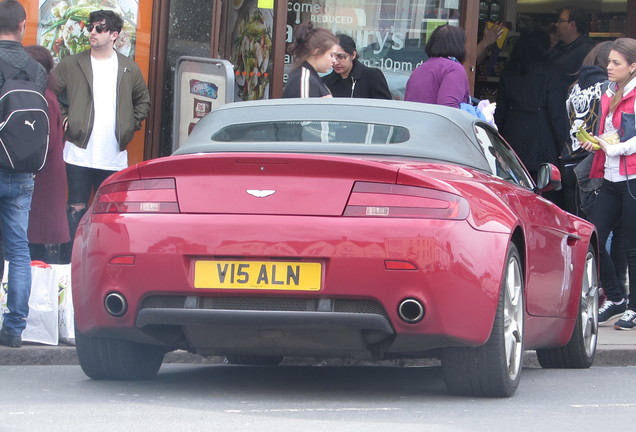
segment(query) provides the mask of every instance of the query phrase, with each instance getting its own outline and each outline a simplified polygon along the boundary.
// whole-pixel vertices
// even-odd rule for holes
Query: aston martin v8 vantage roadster
[[[593,225],[560,209],[541,194],[560,187],[560,173],[553,165],[543,164],[534,180],[511,149],[492,126],[458,109],[410,102],[351,99],[290,99],[230,103],[205,116],[174,155],[139,163],[111,176],[103,183],[76,233],[72,261],[77,353],[84,372],[94,379],[139,379],[155,377],[167,351],[186,350],[206,356],[225,356],[228,363],[276,365],[288,357],[348,358],[369,360],[438,357],[448,390],[453,394],[507,397],[518,389],[525,350],[535,350],[542,367],[586,368],[594,361],[598,323],[597,236]]]

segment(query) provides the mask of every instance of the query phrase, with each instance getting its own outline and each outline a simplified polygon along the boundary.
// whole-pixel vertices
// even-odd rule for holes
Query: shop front
[[[296,25],[308,21],[337,33],[350,34],[356,42],[361,61],[384,72],[394,98],[401,100],[409,73],[426,59],[424,48],[428,37],[437,26],[445,24],[461,26],[466,30],[468,53],[465,65],[475,94],[487,97],[495,92],[499,74],[511,44],[504,46],[484,64],[476,64],[475,52],[480,33],[487,21],[503,21],[510,27],[509,42],[513,41],[519,26],[539,23],[548,26],[556,17],[560,1],[521,0],[289,0],[285,2],[278,0],[21,0],[27,9],[29,20],[25,44],[37,43],[48,47],[57,59],[87,48],[86,17],[90,9],[113,8],[124,16],[126,23],[117,48],[137,61],[147,81],[153,103],[152,113],[129,148],[129,163],[170,154],[172,150],[175,68],[180,57],[185,56],[225,59],[233,65],[234,87],[231,91],[236,101],[279,97],[292,66],[292,59],[287,53]],[[575,3],[590,12],[593,35],[601,40],[630,34],[636,9],[636,0],[581,0]]]

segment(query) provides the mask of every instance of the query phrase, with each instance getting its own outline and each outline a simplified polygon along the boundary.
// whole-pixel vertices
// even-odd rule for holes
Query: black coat
[[[551,63],[563,73],[562,78],[564,81],[564,93],[567,93],[567,89],[577,78],[577,74],[585,57],[594,46],[596,42],[584,34],[571,43],[567,45],[560,42],[553,48],[549,51],[549,56]]]
[[[559,71],[548,65],[536,64],[530,66],[526,74],[510,69],[503,72],[497,95],[495,117],[496,123],[501,134],[510,144],[530,172],[536,172],[540,163],[548,162],[558,166],[559,158],[568,136],[569,126],[565,103],[560,86]]]
[[[392,99],[386,79],[380,69],[368,67],[356,60],[348,77],[344,79],[338,74],[335,71],[323,77],[322,79],[329,89],[334,97],[349,97],[364,98],[387,99]]]

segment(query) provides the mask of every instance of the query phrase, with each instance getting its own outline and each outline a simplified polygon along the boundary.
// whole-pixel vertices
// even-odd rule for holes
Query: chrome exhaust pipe
[[[401,301],[398,307],[398,314],[401,319],[406,323],[413,324],[421,321],[424,316],[424,307],[422,303],[418,300],[412,298],[408,298]]]
[[[116,292],[112,292],[107,294],[105,298],[104,303],[105,308],[109,314],[115,317],[119,317],[124,315],[127,310],[127,303],[126,298],[121,294]]]

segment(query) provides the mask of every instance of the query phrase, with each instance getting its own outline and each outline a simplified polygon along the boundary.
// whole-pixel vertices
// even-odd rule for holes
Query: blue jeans
[[[26,326],[26,320],[29,310],[28,304],[31,288],[31,276],[30,255],[27,234],[29,214],[34,186],[34,175],[30,173],[14,173],[0,169],[0,221],[5,251],[5,258],[9,263],[7,302],[8,311],[3,316],[3,325],[10,334],[20,335]]]

